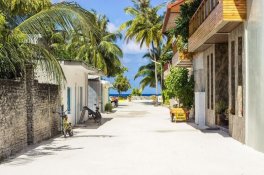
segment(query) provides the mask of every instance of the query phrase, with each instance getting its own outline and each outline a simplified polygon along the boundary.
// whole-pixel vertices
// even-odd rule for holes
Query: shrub
[[[165,79],[165,89],[164,94],[167,99],[173,98],[177,98],[184,108],[191,108],[193,104],[194,98],[194,81],[193,76],[189,76],[189,72],[188,69],[184,68],[172,68],[171,71],[170,75]]]
[[[142,94],[142,90],[137,88],[135,88],[132,90],[132,94],[130,95],[135,96],[141,96]]]
[[[108,112],[112,112],[113,107],[111,103],[107,103],[105,106],[105,111]]]

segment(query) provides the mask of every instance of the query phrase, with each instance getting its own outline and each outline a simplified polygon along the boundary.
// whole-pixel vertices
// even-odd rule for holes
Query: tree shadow
[[[53,138],[52,140],[46,141],[36,145],[32,146],[30,146],[25,150],[21,152],[20,153],[10,157],[10,158],[4,161],[3,164],[8,164],[12,166],[24,165],[32,162],[38,158],[43,157],[54,155],[56,155],[56,152],[65,151],[69,151],[82,149],[84,148],[78,147],[72,147],[69,145],[57,146],[52,143],[54,140]]]
[[[90,138],[88,137],[93,138],[111,138],[116,136],[110,135],[79,135],[77,136],[72,137],[75,138]]]

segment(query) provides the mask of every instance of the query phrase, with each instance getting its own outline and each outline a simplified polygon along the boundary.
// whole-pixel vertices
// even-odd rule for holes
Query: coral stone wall
[[[21,80],[0,80],[0,160],[1,160],[23,149],[29,144],[33,144],[52,137],[58,134],[60,129],[60,117],[52,111],[58,111],[60,104],[60,96],[59,85],[41,84],[34,80],[34,74],[33,69],[30,65],[27,69],[25,79]]]

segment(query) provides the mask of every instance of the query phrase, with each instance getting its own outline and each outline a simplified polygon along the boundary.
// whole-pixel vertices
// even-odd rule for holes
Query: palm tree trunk
[[[158,105],[158,82],[157,67],[157,60],[155,52],[154,51],[154,55],[152,56],[154,56],[155,66],[155,79],[156,93],[156,100],[155,105]],[[152,40],[152,49],[155,50],[154,43]]]

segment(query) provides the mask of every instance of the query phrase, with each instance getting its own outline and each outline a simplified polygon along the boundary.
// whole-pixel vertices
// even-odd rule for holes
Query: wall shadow
[[[227,138],[232,136],[228,135],[230,134],[222,130],[218,127],[209,127],[204,129],[198,128],[200,127],[193,122],[195,121],[190,121],[186,123],[188,124],[188,125],[200,131],[204,134],[217,134],[222,135],[220,136]]]
[[[92,119],[87,120],[86,122],[82,124],[78,124],[75,128],[90,129],[97,129],[102,126],[108,122],[109,122],[114,118],[102,118],[101,125],[99,125]]]

